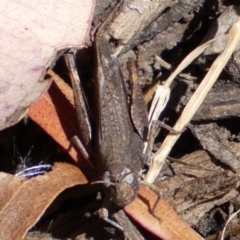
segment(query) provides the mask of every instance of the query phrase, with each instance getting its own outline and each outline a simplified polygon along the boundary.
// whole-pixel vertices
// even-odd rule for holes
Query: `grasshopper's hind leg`
[[[79,76],[77,70],[74,57],[75,53],[71,52],[69,52],[63,55],[68,69],[72,85],[74,98],[75,107],[77,115],[78,123],[81,136],[81,140],[77,135],[73,136],[70,142],[70,144],[67,150],[68,152],[74,144],[80,151],[91,167],[92,167],[92,162],[91,164],[90,158],[91,152],[90,147],[92,139],[92,132],[91,128],[90,119],[87,109],[87,105],[84,99],[84,93]]]

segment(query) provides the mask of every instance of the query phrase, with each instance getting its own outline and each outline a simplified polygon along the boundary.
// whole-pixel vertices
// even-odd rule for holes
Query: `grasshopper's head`
[[[122,164],[118,164],[116,163],[109,166],[108,171],[105,172],[103,176],[103,181],[104,179],[105,186],[109,188],[109,196],[111,201],[115,204],[120,207],[123,207],[133,201],[136,196],[137,196],[139,188],[138,174],[131,167],[127,166],[122,166]]]

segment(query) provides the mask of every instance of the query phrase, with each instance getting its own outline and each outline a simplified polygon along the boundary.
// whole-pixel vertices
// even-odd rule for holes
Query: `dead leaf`
[[[26,113],[28,107],[39,98],[49,85],[49,81],[43,81],[42,77],[45,75],[45,70],[52,62],[56,55],[57,50],[71,46],[82,46],[84,43],[89,32],[91,20],[95,4],[95,0],[89,1],[75,1],[71,0],[63,1],[58,1],[54,0],[50,1],[12,1],[4,0],[0,2],[0,49],[1,55],[0,78],[0,130],[12,125],[19,121]]]
[[[182,220],[168,203],[164,199],[160,199],[160,200],[155,211],[155,217],[151,212],[158,197],[156,193],[145,187],[141,185],[138,197],[131,203],[124,208],[128,215],[129,215],[142,226],[146,229],[162,239],[167,240],[183,240],[187,239],[196,240],[202,240],[203,238],[199,235]]]
[[[86,184],[87,182],[85,177],[78,168],[72,165],[64,163],[55,163],[53,167],[52,171],[36,177],[28,179],[19,177],[1,172],[0,175],[0,193],[1,191],[0,200],[0,239],[9,240],[15,240],[22,239],[27,232],[39,219],[43,214],[47,208],[58,195],[65,189],[81,184]]]
[[[29,109],[28,115],[40,126],[57,142],[64,148],[62,149],[67,149],[69,146],[71,138],[78,133],[78,127],[76,112],[74,106],[73,93],[71,88],[57,75],[53,71],[49,70],[48,73],[52,78],[53,82],[49,90],[39,101],[32,105]],[[72,158],[78,165],[83,165],[87,163],[81,156],[75,149],[76,148],[71,148],[68,153]]]

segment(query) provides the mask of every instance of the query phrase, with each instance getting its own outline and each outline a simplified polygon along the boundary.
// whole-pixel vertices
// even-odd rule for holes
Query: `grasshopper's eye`
[[[132,171],[128,168],[124,168],[122,172],[118,175],[116,180],[115,181],[119,182],[119,183],[124,181],[128,183],[128,184],[132,184],[134,179],[134,177]]]
[[[103,176],[103,181],[97,181],[103,183],[104,183],[105,187],[109,187],[113,185],[115,185],[115,183],[127,182],[128,184],[132,184],[134,180],[134,177],[132,173],[133,171],[126,167],[119,173],[113,173],[112,171],[111,175],[109,171],[106,171]]]

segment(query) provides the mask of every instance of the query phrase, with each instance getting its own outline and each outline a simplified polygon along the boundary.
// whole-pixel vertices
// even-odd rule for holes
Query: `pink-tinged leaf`
[[[185,222],[179,217],[175,211],[164,199],[160,199],[156,208],[154,211],[154,215],[151,211],[158,198],[157,194],[145,187],[141,185],[138,197],[131,203],[124,208],[128,215],[130,215],[133,219],[150,232],[164,240],[184,240],[188,239],[195,240],[203,240],[203,238],[199,235]]]
[[[2,0],[0,2],[0,54],[1,58],[0,73],[0,129],[3,129],[16,123],[24,116],[29,106],[38,99],[49,86],[49,81],[43,80],[46,69],[52,62],[55,57],[58,50],[74,46],[78,47],[83,46],[90,29],[92,17],[95,5],[95,0],[85,0],[80,1],[70,0],[61,1],[53,0],[41,0],[37,1],[25,0],[16,1]]]

